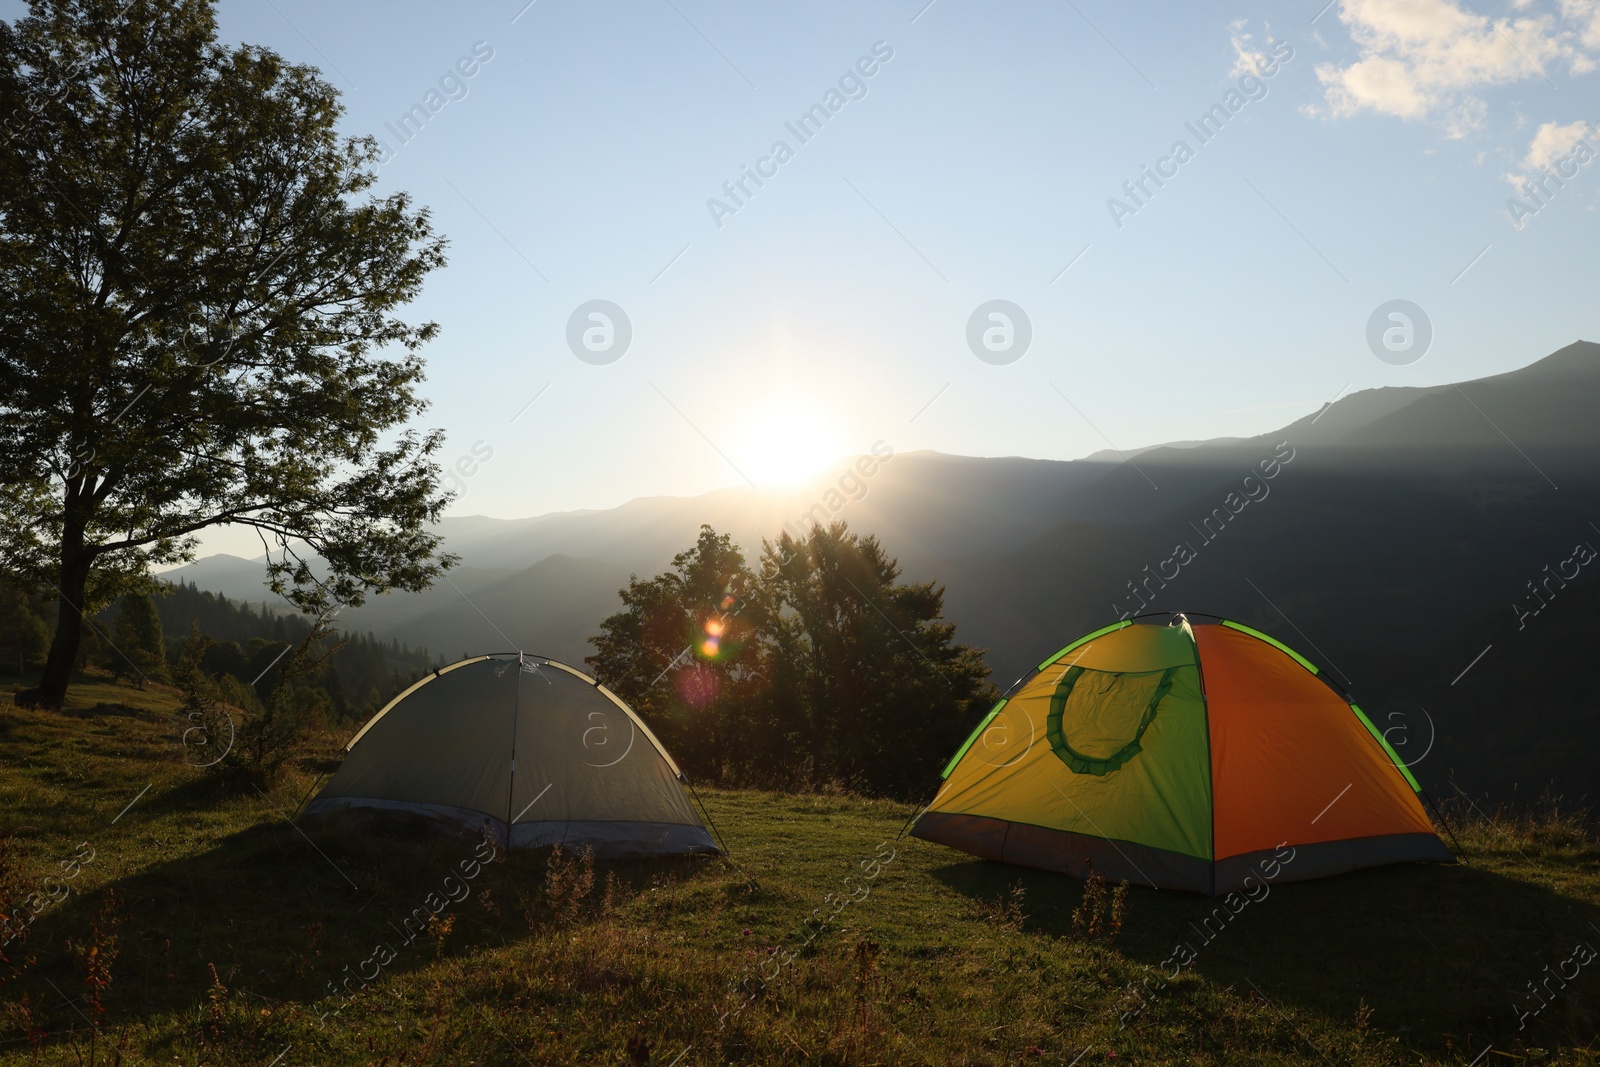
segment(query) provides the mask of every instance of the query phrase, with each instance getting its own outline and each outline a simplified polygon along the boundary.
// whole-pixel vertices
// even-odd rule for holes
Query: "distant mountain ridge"
[[[1528,576],[1600,513],[1600,345],[1579,341],[1519,370],[1454,385],[1373,389],[1350,394],[1271,433],[1251,437],[1157,445],[1109,460],[1104,452],[1076,461],[965,457],[926,452],[896,454],[864,482],[865,492],[836,510],[856,530],[876,534],[912,578],[940,580],[960,639],[985,647],[1002,684],[1071,637],[1111,621],[1141,600],[1151,609],[1221,613],[1265,629],[1341,672],[1365,700],[1412,685],[1424,652],[1472,618],[1514,600]],[[516,519],[449,518],[439,526],[463,567],[425,594],[383,597],[348,615],[352,626],[453,655],[516,646],[578,661],[629,574],[654,575],[693,540],[702,522],[733,536],[750,557],[820,498],[814,488],[776,493],[731,488],[688,498],[641,498],[615,508]],[[205,588],[260,601],[259,563],[212,556],[173,573]],[[1232,511],[1227,503],[1253,471],[1267,494]],[[1294,455],[1269,482],[1260,480],[1258,464],[1284,445]],[[1230,517],[1209,537],[1203,522],[1220,508]],[[257,590],[248,590],[250,567],[257,568]],[[1173,564],[1184,544],[1193,558]]]

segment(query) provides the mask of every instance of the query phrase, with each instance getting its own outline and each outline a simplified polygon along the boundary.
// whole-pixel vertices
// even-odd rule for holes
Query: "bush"
[[[276,678],[264,700],[249,686],[225,674],[219,683],[202,666],[213,643],[193,626],[176,669],[176,680],[184,699],[178,713],[182,718],[186,758],[232,791],[271,788],[289,762],[302,754],[311,733],[325,720],[326,693],[305,680],[318,672],[341,643],[328,641],[334,632],[327,621],[320,618],[304,640],[286,651],[276,667]]]

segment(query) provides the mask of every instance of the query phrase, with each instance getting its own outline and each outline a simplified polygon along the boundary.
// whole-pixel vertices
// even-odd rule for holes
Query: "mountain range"
[[[1140,612],[1187,611],[1228,616],[1273,634],[1306,654],[1364,705],[1394,719],[1396,734],[1430,738],[1417,774],[1437,792],[1454,783],[1487,796],[1554,788],[1571,797],[1594,794],[1600,758],[1600,711],[1549,653],[1600,637],[1594,609],[1600,561],[1573,566],[1575,546],[1600,543],[1600,345],[1578,342],[1514,372],[1444,386],[1379,388],[1350,394],[1270,434],[1104,452],[1073,462],[906,452],[839,470],[806,491],[727,489],[687,498],[644,498],[617,507],[516,519],[446,518],[440,528],[462,565],[424,594],[386,596],[345,615],[344,624],[446,655],[519,648],[579,663],[630,573],[657,574],[709,524],[758,556],[762,539],[830,517],[877,535],[910,578],[939,580],[960,639],[983,648],[1002,687],[1077,634]],[[166,574],[237,599],[267,599],[261,562],[214,555]],[[1498,748],[1485,738],[1527,724],[1494,720],[1490,693],[1516,693],[1519,715],[1565,724],[1561,739],[1541,731],[1530,744]],[[1469,668],[1478,638],[1495,649]],[[1524,753],[1508,766],[1498,752]]]

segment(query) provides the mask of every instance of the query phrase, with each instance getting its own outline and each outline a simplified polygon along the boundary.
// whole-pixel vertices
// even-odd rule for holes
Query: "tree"
[[[784,532],[777,542],[765,542],[759,584],[772,643],[774,721],[788,724],[793,733],[785,749],[805,755],[805,776],[812,785],[835,781],[869,792],[908,795],[923,791],[961,740],[967,723],[995,698],[981,650],[954,643],[954,624],[942,620],[943,589],[932,582],[896,584],[901,571],[874,537],[853,535],[841,521],[797,539]]]
[[[648,581],[631,576],[628,588],[619,592],[625,609],[605,619],[592,641],[598,652],[585,660],[598,678],[644,716],[682,765],[714,780],[722,777],[732,759],[744,757],[752,748],[740,711],[751,707],[766,675],[762,650],[757,639],[757,619],[748,610],[754,578],[729,536],[702,525],[696,545],[674,557],[670,570]]]
[[[137,674],[141,682],[163,680],[166,676],[165,644],[162,625],[153,599],[146,593],[132,593],[122,596],[110,638],[110,663],[118,678],[130,673]]]
[[[603,622],[589,663],[598,677],[644,716],[682,765],[710,778],[783,786],[837,782],[865,791],[905,796],[924,791],[961,740],[969,722],[995,699],[981,651],[954,643],[954,625],[942,619],[942,589],[932,583],[897,584],[899,568],[874,538],[853,536],[841,522],[797,540],[787,534],[764,545],[760,573],[752,573],[730,538],[703,526],[695,546],[675,557],[670,570],[646,582],[634,577],[620,594],[626,607]]]
[[[0,663],[0,671],[7,670],[12,664],[22,665],[39,660],[44,654],[50,640],[50,628],[42,613],[44,606],[36,595],[32,595],[16,583],[0,575],[0,649],[4,650],[5,660]]]
[[[340,138],[338,93],[312,68],[291,64],[262,47],[219,45],[212,0],[32,0],[28,17],[0,26],[0,479],[9,512],[0,522],[0,564],[58,595],[56,628],[35,702],[60,707],[83,632],[83,619],[157,564],[191,560],[197,531],[225,524],[254,528],[268,553],[270,586],[312,615],[390,588],[419,590],[452,563],[429,528],[449,499],[432,460],[442,436],[406,427],[426,406],[414,390],[424,373],[419,348],[436,333],[436,324],[409,325],[396,314],[443,261],[443,241],[406,195],[371,196],[379,150],[375,140]]]

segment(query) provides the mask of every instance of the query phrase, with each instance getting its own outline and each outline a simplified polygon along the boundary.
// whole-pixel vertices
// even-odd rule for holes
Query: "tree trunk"
[[[59,578],[58,621],[39,687],[27,695],[29,703],[54,710],[60,710],[64,705],[71,674],[79,652],[84,618],[81,609],[84,605],[88,576],[92,558],[83,545],[82,530],[71,530],[70,526],[63,534],[61,567]]]

